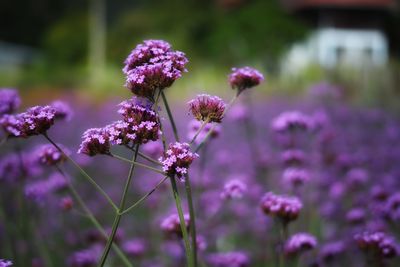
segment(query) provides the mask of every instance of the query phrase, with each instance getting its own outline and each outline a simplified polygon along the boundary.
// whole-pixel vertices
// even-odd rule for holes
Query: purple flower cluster
[[[265,214],[281,219],[285,223],[292,221],[297,219],[301,210],[303,206],[300,200],[296,197],[292,197],[280,195],[277,195],[271,192],[267,192],[263,197],[261,201],[261,207]]]
[[[130,146],[130,144],[144,144],[150,141],[156,141],[159,137],[160,132],[159,117],[152,109],[152,105],[148,100],[140,98],[134,97],[131,99],[121,103],[118,112],[123,118],[122,120],[114,122],[102,128],[96,128],[88,129],[83,135],[83,139],[78,152],[84,154],[91,156],[98,154],[109,154],[110,152],[111,145],[121,145]]]
[[[298,111],[288,111],[281,114],[273,120],[272,125],[272,129],[277,132],[287,132],[295,130],[308,130],[312,129],[313,125],[312,121],[310,117]]]
[[[139,44],[130,54],[125,61],[125,66],[122,71],[126,74],[126,81],[125,86],[132,91],[135,95],[148,98],[154,101],[154,94],[157,89],[161,90],[171,86],[175,80],[181,77],[182,73],[187,71],[185,67],[188,61],[184,53],[172,50],[171,45],[164,41],[158,40],[147,40],[142,43],[144,44]]]
[[[32,136],[41,134],[45,134],[50,127],[54,124],[56,110],[49,106],[36,106],[30,108],[25,112],[15,115],[6,115],[0,118],[0,124],[8,136],[13,137],[21,137],[26,138]]]
[[[64,162],[68,159],[67,158],[66,154],[70,154],[69,150],[63,146],[59,144],[57,145],[65,152],[63,153],[53,146],[54,145],[48,144],[44,144],[46,145],[42,145],[35,150],[33,154],[37,159],[40,164],[51,166],[59,164]]]
[[[13,265],[13,263],[9,260],[0,259],[0,267],[8,267]]]
[[[66,102],[57,100],[57,101],[52,102],[50,105],[55,111],[55,119],[66,120],[70,120],[73,114],[73,113],[71,108]]]
[[[171,236],[175,236],[182,237],[182,231],[181,229],[180,222],[178,214],[171,214],[162,220],[161,225],[160,224],[161,229],[166,235]],[[184,214],[184,219],[187,230],[189,230],[190,224],[190,218],[189,214]]]
[[[67,186],[67,182],[61,174],[55,173],[48,178],[49,179],[36,181],[26,185],[25,190],[25,195],[26,197],[35,201],[39,203],[42,203],[45,198],[50,194],[59,190],[63,189]]]
[[[19,107],[21,103],[21,101],[18,92],[14,89],[0,88],[0,116],[6,114],[10,114],[16,111]]]
[[[397,249],[397,245],[392,237],[387,235],[382,232],[363,232],[363,233],[355,235],[355,239],[360,249],[373,255],[377,256],[381,258],[391,258],[397,255],[398,253]]]
[[[286,183],[291,185],[295,187],[303,184],[310,180],[310,173],[306,170],[304,169],[291,167],[291,168],[286,169],[283,174],[283,181]]]
[[[190,152],[190,145],[187,143],[182,143],[176,142],[169,145],[169,148],[166,152],[166,157],[158,159],[163,165],[163,169],[169,176],[174,177],[175,175],[180,179],[188,173],[188,169],[194,160],[194,159],[198,158],[198,154]]]
[[[201,94],[194,99],[188,102],[189,107],[190,111],[195,118],[200,121],[203,121],[219,123],[222,121],[225,110],[226,105],[222,99],[216,96],[212,96],[205,94]]]
[[[232,251],[230,252],[223,252],[212,254],[208,257],[208,262],[211,266],[216,267],[246,267],[250,266],[250,261],[248,256],[246,253],[239,251]]]
[[[93,246],[83,250],[75,252],[74,254],[70,256],[69,261],[69,266],[74,267],[89,267],[96,266],[101,255],[102,249],[102,247],[96,244]]]
[[[244,67],[242,68],[234,68],[233,67],[232,72],[229,76],[229,83],[232,88],[233,89],[237,89],[238,91],[238,95],[244,90],[251,88],[258,85],[262,82],[264,81],[264,76],[257,70],[253,68],[249,67]]]
[[[244,193],[247,191],[247,187],[245,183],[242,181],[238,179],[232,179],[225,184],[223,190],[221,194],[221,198],[226,199],[238,199],[242,198]]]
[[[310,250],[316,247],[317,246],[317,242],[316,238],[312,235],[307,233],[297,233],[290,237],[285,244],[284,250],[286,255],[291,257],[292,256],[298,255],[303,252],[306,251]]]
[[[128,255],[133,257],[136,258],[143,256],[146,252],[147,251],[147,247],[146,242],[142,239],[130,239],[132,240],[125,241],[122,246],[124,252]]]

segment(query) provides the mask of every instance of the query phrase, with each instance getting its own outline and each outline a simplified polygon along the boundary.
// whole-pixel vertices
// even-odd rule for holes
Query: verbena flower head
[[[303,252],[310,250],[316,247],[317,246],[317,242],[316,238],[312,235],[307,233],[297,233],[290,237],[285,244],[284,250],[286,255],[289,256],[293,256],[298,255]]]
[[[250,266],[250,261],[248,256],[245,252],[237,251],[232,251],[230,252],[225,252],[215,253],[208,256],[208,262],[211,266],[216,267],[246,267]]]
[[[282,162],[286,165],[303,165],[305,162],[306,157],[305,153],[301,150],[295,149],[289,149],[282,152],[281,156]]]
[[[134,257],[140,257],[144,255],[145,254],[147,250],[147,246],[146,242],[142,239],[136,238],[138,239],[132,239],[124,242],[122,246],[123,251],[128,255]]]
[[[55,111],[55,119],[65,120],[69,120],[72,117],[73,113],[71,108],[66,102],[57,100],[57,101],[52,102],[50,105]]]
[[[67,160],[67,158],[65,154],[61,152],[51,144],[44,144],[46,145],[42,145],[35,150],[33,156],[36,157],[39,163],[45,165],[56,165],[62,163]],[[70,154],[69,150],[63,146],[59,144],[58,145],[66,154]]]
[[[163,165],[163,169],[168,175],[172,177],[176,175],[179,178],[181,178],[188,173],[188,169],[194,159],[198,157],[198,153],[192,153],[190,150],[190,145],[187,143],[182,143],[176,142],[169,145],[169,149],[166,151],[166,155],[164,158],[160,158],[160,161]]]
[[[9,137],[19,137],[26,138],[32,136],[41,134],[45,134],[50,127],[54,124],[55,115],[56,111],[52,107],[48,106],[36,106],[30,108],[25,112],[15,115],[5,115],[0,118],[0,124],[5,132]]]
[[[0,259],[0,267],[8,267],[13,265],[12,261],[3,259]]]
[[[10,114],[14,112],[20,107],[21,101],[18,93],[17,90],[13,89],[4,88],[0,88],[0,116],[4,114]]]
[[[396,222],[400,220],[400,193],[395,193],[389,197],[384,205],[384,210],[386,218]]]
[[[173,51],[167,42],[156,40],[148,40],[136,47],[127,58],[125,62],[124,72],[127,76],[125,86],[132,91],[135,95],[145,97],[154,100],[154,94],[157,89],[161,90],[171,86],[175,80],[181,77],[182,73],[187,71],[185,67],[188,61],[184,53],[177,51]]]
[[[298,111],[289,111],[281,114],[273,120],[272,125],[272,129],[277,132],[286,132],[296,130],[310,130],[312,127],[312,122],[309,116],[306,115]]]
[[[85,154],[89,156],[94,156],[98,154],[110,154],[110,142],[108,134],[106,130],[102,128],[92,128],[87,130],[86,130],[82,136],[83,140],[78,151],[78,153]]]
[[[74,252],[69,258],[68,260],[69,262],[69,266],[77,267],[81,267],[96,266],[100,257],[102,252],[102,248],[100,245],[96,244],[86,249]]]
[[[43,203],[44,200],[52,193],[59,190],[63,189],[67,186],[67,182],[61,174],[55,173],[48,178],[49,179],[36,181],[26,185],[25,190],[25,196],[30,199],[38,203]]]
[[[351,224],[360,224],[364,222],[366,218],[366,213],[364,209],[360,208],[354,208],[350,210],[349,210],[346,215],[346,221]]]
[[[320,256],[323,262],[329,262],[331,261],[336,257],[343,253],[345,250],[345,246],[344,242],[340,241],[334,241],[336,242],[331,242],[326,244],[323,246],[322,247],[320,251]]]
[[[174,235],[179,236],[177,237],[182,237],[182,233],[178,214],[172,214],[168,216],[162,221],[160,226],[163,232],[169,236]],[[190,224],[190,218],[189,214],[184,214],[184,222],[187,229],[188,230],[189,230]]]
[[[229,76],[229,83],[232,88],[233,89],[237,89],[238,91],[238,95],[244,90],[251,88],[258,85],[262,82],[264,81],[264,76],[257,70],[253,68],[249,67],[244,67],[242,68],[232,68],[232,72]]]
[[[389,236],[382,232],[365,232],[360,234],[356,234],[354,238],[357,243],[359,248],[367,253],[370,253],[377,256],[381,258],[391,258],[398,255],[397,246],[393,238]]]
[[[0,118],[0,125],[2,128],[7,137],[20,137],[22,134],[22,119],[21,115],[14,115],[6,114],[1,117]]]
[[[147,99],[134,97],[132,99],[125,101],[120,104],[120,108],[118,112],[122,115],[124,121],[118,121],[106,127],[107,132],[109,133],[110,139],[113,144],[119,144],[127,145],[131,142],[134,144],[143,144],[149,141],[155,141],[159,138],[160,131],[159,116],[151,109],[152,105]]]
[[[239,199],[243,197],[243,195],[247,190],[247,186],[245,183],[238,179],[234,179],[229,181],[224,185],[223,191],[221,194],[221,198],[226,199]]]
[[[301,209],[303,205],[300,200],[296,197],[292,197],[281,195],[277,195],[271,192],[267,192],[263,197],[261,201],[261,207],[265,214],[281,219],[285,224],[298,218]]]
[[[221,122],[223,117],[226,105],[222,99],[216,96],[212,96],[205,94],[201,94],[194,99],[188,102],[189,107],[190,111],[195,118],[200,121],[214,122],[219,123]]]
[[[171,51],[171,46],[168,42],[161,40],[145,40],[142,44],[138,44],[130,53],[125,61],[125,65],[122,71],[126,74],[133,69],[139,66],[150,63],[150,59],[161,56]]]
[[[286,183],[296,187],[297,186],[303,185],[305,183],[310,180],[310,174],[306,169],[298,168],[291,167],[291,168],[286,169],[283,174],[283,181]]]

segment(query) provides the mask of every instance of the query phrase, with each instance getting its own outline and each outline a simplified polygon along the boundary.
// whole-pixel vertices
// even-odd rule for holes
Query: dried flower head
[[[229,83],[232,88],[233,89],[237,89],[238,91],[238,95],[244,90],[251,88],[258,85],[265,80],[262,74],[257,70],[253,68],[249,67],[244,67],[242,68],[232,68],[232,72],[229,76]]]
[[[172,177],[176,175],[179,178],[181,178],[188,173],[188,169],[191,164],[199,155],[190,151],[190,145],[187,143],[182,143],[176,142],[169,145],[169,149],[166,151],[166,155],[164,158],[160,158],[160,161],[163,165],[163,169],[168,175]]]
[[[160,226],[163,232],[169,236],[174,235],[179,236],[177,237],[182,237],[182,233],[180,224],[180,220],[178,214],[171,214],[162,221]],[[189,230],[190,224],[190,218],[189,214],[184,214],[184,222],[187,229],[188,230]]]
[[[212,96],[205,94],[201,94],[194,99],[188,102],[189,107],[190,111],[195,118],[200,121],[214,122],[219,123],[221,122],[223,117],[226,105],[222,99],[216,96]]]
[[[287,223],[294,220],[298,217],[303,205],[300,200],[296,197],[292,197],[280,195],[277,195],[271,192],[267,192],[263,197],[261,201],[261,207],[265,214],[281,219],[285,223]]]
[[[297,233],[290,237],[288,241],[285,244],[284,250],[286,255],[289,256],[293,256],[298,255],[303,252],[310,250],[316,247],[317,246],[317,242],[316,238],[312,235],[307,233]]]
[[[393,238],[394,237],[389,236],[382,232],[364,232],[360,234],[356,234],[354,238],[358,245],[360,249],[366,252],[376,256],[380,258],[392,258],[398,254],[397,250],[397,246]]]
[[[19,107],[21,103],[21,101],[18,93],[17,90],[13,89],[4,88],[0,88],[0,116],[6,114],[10,114],[16,111]]]
[[[89,156],[94,156],[98,154],[109,154],[110,152],[110,140],[108,134],[106,130],[102,128],[92,128],[85,131],[82,137],[83,140],[78,151],[78,153],[85,154]]]
[[[40,164],[52,166],[50,165],[56,165],[62,163],[67,160],[67,156],[52,145],[50,144],[46,144],[39,147],[34,151],[34,155],[37,159]],[[70,154],[69,150],[60,144],[57,145],[65,152],[65,153]]]

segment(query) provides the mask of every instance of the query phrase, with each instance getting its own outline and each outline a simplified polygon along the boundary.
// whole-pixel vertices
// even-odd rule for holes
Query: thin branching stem
[[[119,225],[122,215],[120,211],[124,210],[127,196],[132,179],[135,169],[135,165],[134,163],[137,159],[139,149],[139,145],[137,145],[135,149],[135,152],[133,156],[132,161],[128,175],[123,192],[121,198],[120,204],[116,213],[111,232],[107,242],[100,260],[99,265],[101,267],[103,267],[105,263],[111,247]]]
[[[121,216],[122,215],[131,211],[132,210],[144,201],[153,193],[158,189],[158,187],[162,185],[168,178],[168,176],[166,176],[157,183],[153,189],[152,189],[138,200],[133,204],[127,208],[123,211],[120,212]]]
[[[131,164],[136,165],[136,166],[145,168],[150,170],[161,174],[165,175],[167,174],[163,171],[158,169],[141,163],[134,161],[132,161],[130,160],[115,154],[110,154],[111,157],[118,159],[122,161],[127,162]]]
[[[107,233],[95,217],[93,213],[91,211],[87,206],[80,195],[66,175],[58,165],[55,166],[58,171],[65,179],[67,183],[67,185],[73,196],[77,202],[84,212],[85,213],[80,215],[82,215],[89,219],[92,223],[105,239],[109,238]],[[125,265],[129,267],[133,267],[133,266],[129,261],[129,260],[119,247],[115,243],[114,245],[113,243],[112,248]]]
[[[59,147],[47,134],[44,134],[44,137],[56,148],[76,167],[79,171],[94,187],[98,192],[104,196],[104,197],[109,203],[113,208],[117,212],[118,208],[116,205],[108,195],[96,182],[86,171],[82,169],[78,163],[77,163]]]
[[[209,119],[205,119],[207,120],[203,122],[200,127],[196,132],[192,139],[189,143],[190,145],[194,143],[196,140],[198,136],[204,128],[209,122]]]

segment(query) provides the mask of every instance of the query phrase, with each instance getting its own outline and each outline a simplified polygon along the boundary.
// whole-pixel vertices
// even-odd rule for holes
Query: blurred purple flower
[[[364,251],[368,253],[372,253],[377,256],[381,258],[392,258],[398,254],[397,248],[397,244],[395,242],[393,237],[389,236],[382,232],[362,232],[364,233],[354,235],[354,238],[357,243],[359,248]]]
[[[246,267],[250,266],[250,262],[249,258],[246,253],[239,251],[233,251],[229,252],[225,252],[215,253],[208,256],[208,260],[207,260],[210,265],[214,267]]]
[[[298,111],[288,111],[282,113],[272,121],[272,129],[277,132],[286,132],[296,130],[308,130],[312,128],[312,122],[309,116],[306,115]]]
[[[242,198],[244,193],[247,191],[247,187],[245,183],[238,179],[234,179],[225,183],[223,190],[221,194],[221,198],[226,199],[240,199]]]
[[[13,265],[12,261],[3,259],[0,259],[0,267],[8,267]]]
[[[145,254],[147,250],[147,246],[146,242],[142,239],[130,239],[132,240],[125,241],[122,246],[124,252],[131,256],[135,258],[137,257],[141,257]]]
[[[177,236],[182,237],[182,233],[180,224],[180,220],[178,214],[172,214],[163,219],[160,226],[162,231],[169,236]],[[190,218],[189,214],[184,214],[184,222],[186,226],[188,230],[190,226]]]
[[[19,107],[21,103],[21,101],[17,90],[13,89],[4,88],[0,88],[0,116],[6,114],[10,114],[16,111]]]
[[[64,153],[65,153],[68,155],[70,154],[70,151],[62,145],[60,144],[57,145],[65,152],[60,152],[57,148],[50,144],[44,144],[35,149],[33,153],[32,157],[36,158],[39,163],[43,165],[53,166],[64,162],[68,159]]]
[[[307,233],[297,233],[292,236],[286,241],[284,249],[285,253],[287,256],[291,257],[312,249],[316,247],[317,246],[317,242],[316,238],[312,235]]]
[[[200,121],[203,121],[219,123],[222,121],[226,105],[222,99],[217,96],[212,96],[205,94],[201,94],[194,99],[188,102],[189,107],[190,111],[195,118]]]
[[[267,192],[262,198],[261,203],[261,208],[265,214],[281,219],[285,223],[287,223],[294,220],[298,217],[303,205],[300,200],[296,197],[292,197],[281,195],[277,195],[271,192]]]
[[[65,102],[64,101],[56,100],[57,101],[53,101],[50,105],[56,112],[55,113],[55,119],[66,120],[70,120],[73,114],[72,108]]]
[[[238,95],[243,91],[258,85],[262,82],[264,81],[264,76],[257,70],[253,68],[249,67],[244,67],[240,68],[232,68],[232,72],[229,76],[229,83],[232,89],[236,89],[238,90],[237,95]]]

